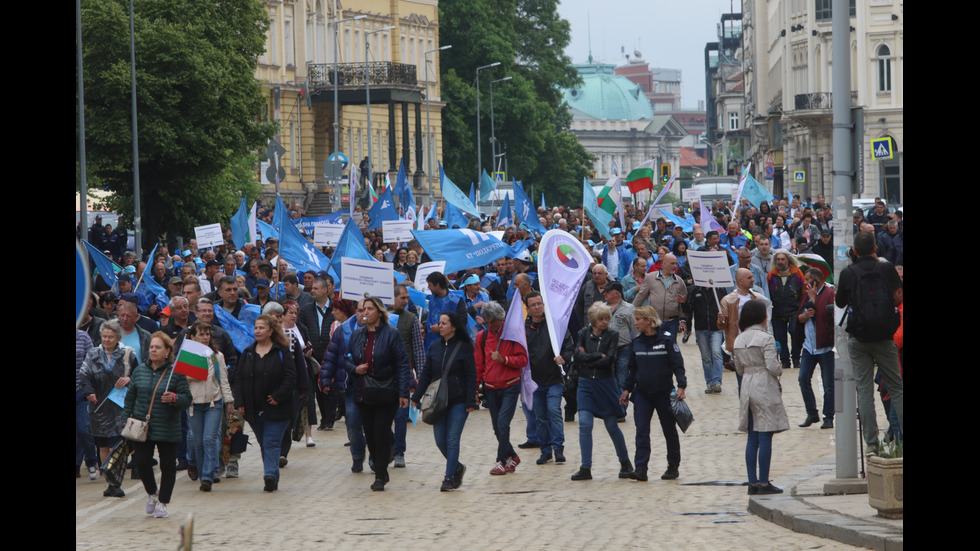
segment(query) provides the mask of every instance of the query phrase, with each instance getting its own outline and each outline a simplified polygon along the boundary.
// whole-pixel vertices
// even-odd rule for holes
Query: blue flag
[[[547,210],[547,207],[545,201],[545,196],[543,192],[542,191],[541,208]]]
[[[484,169],[482,172],[481,178],[480,197],[482,201],[486,202],[492,193],[496,188],[496,183],[488,174]]]
[[[116,286],[117,280],[113,267],[114,263],[100,251],[86,240],[82,240],[91,256],[98,271],[104,281],[110,286]]]
[[[597,199],[594,191],[587,179],[583,179],[583,207],[599,233],[607,240],[611,240],[612,238],[609,228],[609,223],[613,221],[612,214],[598,207]]]
[[[480,216],[479,212],[473,202],[446,176],[440,161],[439,165],[441,188],[443,196],[447,202],[452,204],[467,214],[478,217]]]
[[[250,327],[245,323],[237,319],[219,305],[215,305],[214,311],[221,328],[227,332],[232,340],[233,344],[237,351],[242,352],[254,342],[254,326]]]
[[[256,223],[258,228],[259,233],[261,233],[263,238],[266,239],[271,237],[274,238],[279,239],[280,235],[280,232],[276,230],[273,226],[261,220],[256,219]]]
[[[751,175],[747,175],[744,187],[742,191],[742,198],[746,199],[758,209],[763,202],[767,202],[771,200],[772,194],[760,183]]]
[[[232,240],[236,248],[240,249],[244,247],[250,240],[248,225],[249,210],[248,210],[245,198],[243,196],[239,208],[230,220],[230,224],[232,235]]]
[[[403,210],[403,215],[410,208],[416,206],[412,189],[407,177],[404,163],[404,159],[400,159],[399,169],[394,188],[394,193],[399,199],[400,205]]]
[[[528,241],[520,241],[510,246],[489,234],[466,229],[434,231],[412,231],[414,236],[428,255],[435,261],[447,261],[443,273],[451,273],[470,268],[485,266],[496,260],[506,257],[515,257],[525,250],[529,244]]]
[[[315,234],[316,226],[324,224],[332,224],[339,225],[343,224],[343,217],[342,213],[329,213],[318,217],[302,217],[293,221],[294,225],[306,232],[307,236],[312,236]]]
[[[462,229],[467,227],[469,221],[462,211],[447,201],[445,204],[445,215],[444,219],[447,224],[447,228],[451,229],[455,226]]]
[[[476,200],[475,183],[471,181],[471,186],[469,194],[469,198],[470,202],[476,205]]]
[[[281,234],[282,230],[283,221],[289,220],[287,210],[280,197],[277,193],[276,200],[276,204],[273,216],[272,227]]]
[[[396,210],[391,187],[385,189],[378,199],[368,212],[370,223],[368,229],[382,228],[382,222],[386,220],[391,221],[395,221],[400,219]]]
[[[681,227],[687,233],[693,232],[694,221],[692,217],[691,219],[686,218],[682,218],[666,210],[658,208],[658,210],[662,213],[664,217],[672,221],[676,225]]]
[[[787,190],[788,198],[791,205],[793,200],[793,195],[787,186]]]
[[[510,195],[505,195],[504,201],[497,219],[496,227],[514,225],[513,213],[510,201]]]
[[[520,182],[515,180],[514,185],[514,208],[516,212],[516,217],[519,222],[527,225],[533,231],[543,235],[548,231],[542,226],[538,218],[537,213],[530,198],[526,195]]]
[[[239,312],[238,319],[239,321],[247,326],[254,327],[256,319],[261,313],[262,308],[260,306],[252,304],[243,304]]]
[[[169,304],[165,289],[154,280],[152,276],[152,262],[159,244],[157,243],[148,258],[152,260],[147,263],[141,278],[139,285],[133,289],[139,298],[139,305],[140,309],[145,311],[155,302],[161,310]]]
[[[334,253],[329,263],[329,270],[335,281],[340,282],[342,277],[342,258],[346,257],[362,260],[370,260],[377,261],[367,250],[364,241],[363,235],[354,222],[352,218],[348,218],[340,239]]]
[[[330,260],[315,246],[302,236],[294,224],[288,222],[283,224],[279,239],[279,255],[298,270],[319,272],[328,269]]]

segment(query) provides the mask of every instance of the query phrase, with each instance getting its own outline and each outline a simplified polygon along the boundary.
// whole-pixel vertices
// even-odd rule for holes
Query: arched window
[[[878,92],[882,93],[891,92],[891,82],[892,78],[891,69],[891,57],[890,50],[887,45],[881,45],[877,50],[878,79]]]

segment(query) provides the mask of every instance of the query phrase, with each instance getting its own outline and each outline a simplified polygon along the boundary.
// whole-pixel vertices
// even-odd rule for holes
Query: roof
[[[693,147],[680,147],[680,158],[679,163],[681,167],[707,167],[708,163],[707,159],[698,155],[698,154]]]
[[[564,99],[573,110],[573,116],[577,118],[590,118],[602,120],[650,120],[653,116],[653,108],[639,86],[623,76],[614,74],[615,66],[610,64],[584,64],[574,66],[583,80],[582,84],[562,91]]]

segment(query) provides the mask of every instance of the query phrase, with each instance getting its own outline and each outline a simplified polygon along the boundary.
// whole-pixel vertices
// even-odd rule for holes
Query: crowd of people
[[[440,491],[459,490],[467,469],[460,457],[460,438],[470,412],[486,407],[497,445],[495,458],[485,458],[491,475],[514,473],[522,461],[517,450],[539,450],[538,464],[567,462],[563,425],[578,418],[580,456],[572,481],[592,479],[593,423],[601,418],[620,462],[619,478],[647,482],[652,460],[650,429],[656,411],[666,443],[664,480],[680,477],[681,449],[672,404],[685,399],[690,388],[680,348],[695,333],[707,395],[722,394],[723,370],[736,371],[740,398],[739,429],[748,433],[745,455],[749,494],[781,493],[769,480],[773,434],[790,428],[781,397],[780,375],[795,368],[807,416],[799,426],[834,427],[834,305],[845,309],[865,444],[874,452],[882,445],[874,413],[874,383],[889,415],[885,440],[903,439],[902,349],[902,215],[879,202],[870,213],[854,210],[852,263],[831,286],[834,262],[832,210],[821,195],[810,204],[780,199],[757,207],[716,200],[703,209],[714,219],[702,221],[698,202],[651,220],[628,204],[604,240],[580,208],[538,209],[540,226],[574,234],[592,254],[591,262],[568,319],[547,319],[535,259],[540,238],[526,223],[495,227],[495,218],[470,219],[469,230],[503,232],[504,243],[529,242],[520,255],[452,273],[430,272],[424,281],[416,281],[418,266],[433,259],[416,239],[401,246],[385,243],[381,230],[362,229],[366,251],[400,273],[390,306],[371,296],[356,302],[343,299],[330,273],[297,270],[279,254],[278,240],[271,237],[235,249],[226,231],[226,244],[204,250],[192,238],[171,254],[167,243],[160,243],[153,258],[142,259],[120,247],[116,232],[92,225],[88,241],[119,264],[114,286],[99,275],[76,335],[76,476],[84,463],[93,481],[114,450],[125,443],[123,428],[134,420],[147,422],[147,438],[133,444],[132,477],[143,480],[149,514],[165,518],[177,471],[185,471],[207,493],[223,478],[237,478],[245,422],[261,449],[264,491],[275,492],[292,443],[316,446],[311,428],[328,431],[343,418],[354,472],[374,471],[373,491],[383,491],[391,479],[388,469],[406,467],[406,429],[412,407],[420,409],[433,382],[445,389],[441,412],[431,424],[435,443],[446,460]],[[727,289],[695,285],[688,251],[725,251],[735,285]],[[175,372],[175,356],[187,339],[205,347],[201,378]],[[524,311],[527,348],[503,337],[503,324],[516,293]],[[148,277],[166,290],[166,307],[142,304],[135,289]],[[526,419],[525,441],[515,446],[510,433],[519,402]],[[632,459],[619,423],[626,421],[631,403],[636,432]],[[521,398],[522,373],[526,365],[537,388],[530,403]],[[566,337],[557,351],[548,336],[548,324],[564,324]],[[819,364],[823,395],[820,409],[810,380]],[[438,208],[427,229],[449,229]],[[107,477],[106,497],[122,497],[125,492]],[[245,318],[250,331],[245,343],[232,325]],[[259,218],[272,221],[272,209],[259,208]],[[157,463],[162,476],[158,487],[153,471]],[[303,214],[296,205],[289,218]]]

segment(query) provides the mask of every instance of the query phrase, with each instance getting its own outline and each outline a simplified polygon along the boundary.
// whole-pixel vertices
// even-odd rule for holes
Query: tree
[[[581,203],[581,182],[591,169],[593,158],[568,130],[571,120],[567,105],[562,103],[560,89],[573,86],[579,80],[569,58],[562,53],[569,41],[570,25],[557,15],[557,0],[441,0],[440,5],[440,43],[454,46],[440,55],[442,96],[446,104],[442,111],[444,142],[455,145],[444,150],[444,165],[448,174],[461,185],[477,177],[476,111],[476,67],[500,61],[500,66],[481,71],[481,127],[484,169],[491,167],[489,82],[507,76],[513,80],[498,85],[494,92],[494,118],[496,139],[506,148],[510,176],[534,184],[536,192],[544,191],[550,202],[572,204]]]
[[[195,226],[226,219],[235,211],[243,194],[255,197],[259,191],[255,173],[256,153],[276,131],[276,124],[257,122],[265,100],[254,74],[257,57],[264,49],[268,17],[263,4],[257,0],[140,0],[135,3],[136,76],[142,222],[145,234],[153,239],[165,231],[189,235]],[[129,223],[134,219],[128,2],[124,0],[82,0],[83,57],[85,81],[86,143],[89,178],[115,193],[106,203]]]

